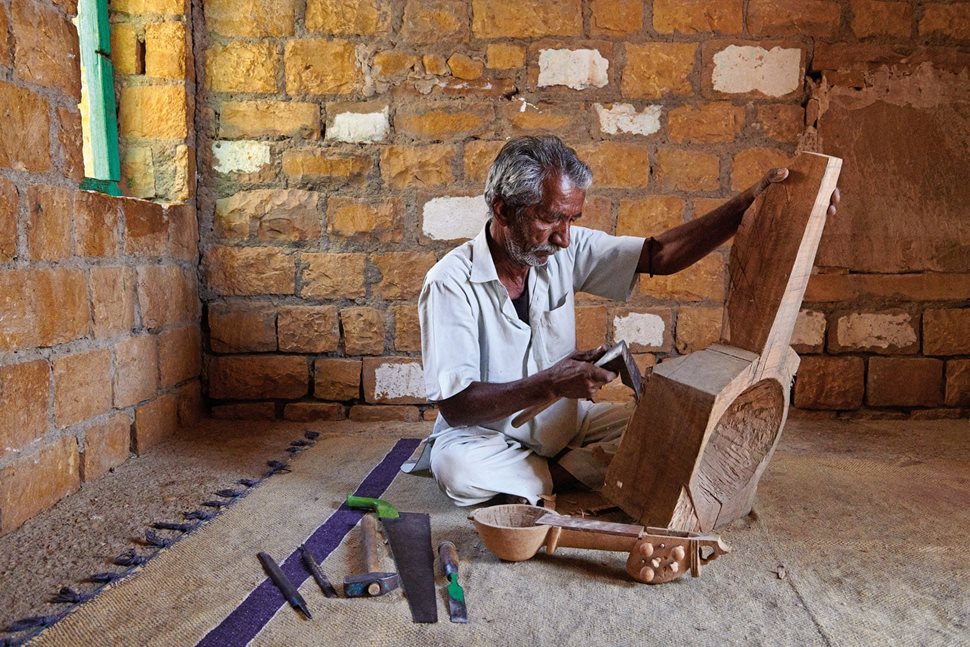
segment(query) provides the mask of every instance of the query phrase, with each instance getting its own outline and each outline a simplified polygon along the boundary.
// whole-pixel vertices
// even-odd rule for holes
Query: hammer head
[[[345,596],[349,598],[360,597],[373,597],[383,595],[399,587],[400,582],[398,573],[382,572],[374,572],[359,575],[344,577],[344,588]]]
[[[636,400],[639,401],[642,389],[642,379],[641,374],[625,341],[621,341],[611,348],[597,361],[596,365],[612,372],[618,373],[623,384],[632,389]]]

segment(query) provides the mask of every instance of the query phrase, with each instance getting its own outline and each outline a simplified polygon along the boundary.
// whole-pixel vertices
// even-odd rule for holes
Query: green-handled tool
[[[438,547],[438,551],[444,573],[449,582],[447,588],[450,618],[452,623],[467,623],[468,621],[464,592],[458,581],[458,569],[459,565],[457,549],[451,541],[442,541]]]

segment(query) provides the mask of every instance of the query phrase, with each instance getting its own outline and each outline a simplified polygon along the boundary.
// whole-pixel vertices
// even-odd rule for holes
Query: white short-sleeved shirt
[[[531,268],[528,279],[529,299],[529,325],[519,319],[505,287],[501,284],[487,243],[486,226],[476,237],[448,253],[427,274],[419,300],[424,375],[428,399],[439,402],[461,392],[474,381],[504,383],[522,379],[548,367],[576,350],[574,294],[581,291],[612,299],[627,299],[636,284],[636,270],[644,238],[612,235],[574,225],[571,230],[571,245],[551,256],[544,266]],[[553,456],[564,448],[577,432],[584,402],[564,398],[519,429],[511,426],[513,415],[481,426],[503,433],[544,456]],[[431,438],[441,435],[451,428],[439,413]]]

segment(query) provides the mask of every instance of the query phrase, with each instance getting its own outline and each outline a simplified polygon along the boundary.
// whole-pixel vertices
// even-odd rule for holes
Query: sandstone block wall
[[[966,28],[970,4],[856,0],[695,2],[604,0],[306,0],[204,0],[199,68],[203,132],[198,133],[208,392],[216,415],[325,419],[413,419],[434,414],[424,404],[415,306],[423,275],[450,248],[479,231],[488,213],[481,196],[487,166],[508,136],[555,132],[575,147],[593,167],[595,179],[582,223],[610,233],[648,235],[704,214],[804,147],[846,157],[842,223],[827,236],[796,338],[806,361],[799,375],[794,404],[819,415],[964,415],[968,406],[967,277],[966,185],[955,170],[966,153]],[[643,365],[702,348],[717,339],[727,282],[725,249],[677,276],[643,279],[632,302],[615,304],[580,294],[577,311],[580,345],[587,347],[622,337],[633,343]],[[900,149],[928,172],[934,154],[918,124],[932,112],[939,135],[948,116],[965,135],[940,144],[955,163],[914,180],[907,165],[892,162]],[[885,132],[895,115],[877,111],[886,103],[908,113],[905,125]],[[879,197],[874,194],[872,167],[872,151],[879,151]],[[914,202],[933,193],[933,213]],[[855,122],[864,103],[877,113]],[[906,212],[890,207],[908,197]],[[932,218],[934,232],[919,223]]]
[[[167,206],[130,198],[116,198],[77,190],[83,175],[78,46],[73,3],[38,0],[0,1],[0,326],[0,534],[7,533],[64,496],[170,435],[180,425],[195,419],[201,408],[201,350],[197,220],[194,204]]]

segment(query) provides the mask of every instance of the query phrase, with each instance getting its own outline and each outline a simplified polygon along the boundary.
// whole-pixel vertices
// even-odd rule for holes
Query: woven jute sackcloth
[[[309,621],[284,604],[251,641],[255,645],[482,645],[800,644],[954,644],[968,641],[969,602],[966,539],[970,530],[970,453],[966,420],[948,427],[917,426],[826,432],[822,423],[791,425],[760,487],[756,515],[720,531],[733,551],[705,568],[701,576],[655,587],[633,582],[625,575],[625,553],[565,549],[518,563],[501,563],[483,547],[467,517],[469,510],[452,507],[429,478],[398,475],[382,497],[403,511],[431,513],[433,545],[446,538],[457,544],[470,621],[467,625],[449,623],[442,574],[437,570],[439,623],[414,624],[401,591],[370,599],[326,599],[311,579],[300,587],[314,617]],[[292,461],[292,472],[269,478],[211,522],[152,559],[143,570],[85,604],[30,643],[38,645],[196,645],[266,579],[255,553],[266,551],[281,561],[322,525],[395,444],[393,438],[325,437]],[[339,590],[343,576],[363,571],[357,528],[352,528],[322,566]],[[385,553],[383,567],[393,571],[393,560]]]

